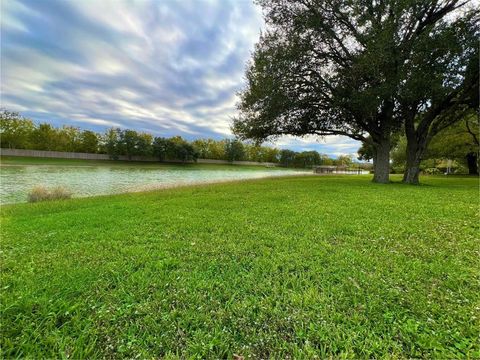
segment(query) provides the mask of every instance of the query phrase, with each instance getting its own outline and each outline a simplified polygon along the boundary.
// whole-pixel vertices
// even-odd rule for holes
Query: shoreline
[[[133,187],[125,191],[107,194],[100,194],[81,196],[77,196],[73,195],[71,199],[63,200],[38,202],[41,203],[50,203],[60,201],[65,201],[81,199],[90,199],[100,197],[106,197],[133,194],[152,193],[158,191],[187,188],[192,187],[200,187],[220,184],[237,183],[268,179],[279,179],[289,177],[302,177],[315,176],[315,174],[307,173],[293,173],[295,174],[274,175],[255,178],[233,179],[212,180],[191,182],[179,182],[168,184],[158,184],[146,185],[138,187]],[[8,207],[25,204],[32,204],[27,201],[18,202],[0,203],[0,207],[8,206]]]

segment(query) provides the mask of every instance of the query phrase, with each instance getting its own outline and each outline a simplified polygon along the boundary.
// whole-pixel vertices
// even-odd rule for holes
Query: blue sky
[[[211,137],[218,139],[232,136],[230,129],[231,119],[235,114],[236,92],[244,86],[244,70],[263,25],[261,10],[249,0],[130,0],[2,0],[1,8],[1,105],[39,121],[47,121],[56,125],[67,124],[100,131],[112,126],[150,132],[156,135],[167,136],[180,135],[188,139]],[[355,154],[359,146],[358,142],[342,137],[330,137],[326,139],[285,137],[275,142],[275,146],[300,150],[314,149],[331,155]]]

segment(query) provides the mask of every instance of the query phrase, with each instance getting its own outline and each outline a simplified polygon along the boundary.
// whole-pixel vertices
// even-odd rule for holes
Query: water
[[[105,166],[69,166],[47,165],[27,165],[23,166],[2,166],[0,174],[0,204],[26,202],[28,192],[35,186],[42,185],[48,187],[63,186],[72,192],[74,197],[83,197],[139,191],[180,185],[243,179],[252,179],[273,176],[282,176],[306,173],[306,171],[300,171],[289,169],[269,169],[260,167],[256,169],[236,167],[229,169],[222,167],[218,169],[196,167],[141,167],[137,166],[133,167]]]

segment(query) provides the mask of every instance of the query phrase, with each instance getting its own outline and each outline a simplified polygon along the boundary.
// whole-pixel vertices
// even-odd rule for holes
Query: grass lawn
[[[232,358],[233,354],[254,358],[333,358],[424,357],[445,358],[480,357],[479,328],[479,229],[478,178],[424,177],[422,186],[372,184],[369,176],[310,176],[259,180],[55,202],[4,206],[1,215],[1,357],[142,358]]]

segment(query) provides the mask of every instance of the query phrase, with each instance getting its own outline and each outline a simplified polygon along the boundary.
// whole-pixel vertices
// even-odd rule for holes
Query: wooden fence
[[[105,154],[84,153],[72,152],[64,152],[40,150],[12,149],[3,148],[0,151],[0,155],[5,156],[31,157],[46,158],[78,159],[91,160],[112,160],[109,155]],[[225,160],[205,159],[198,159],[196,163],[215,164],[229,164],[244,165],[267,166],[277,166],[278,164],[268,162],[236,161],[230,162]],[[125,155],[118,156],[118,160],[129,161],[154,162],[160,161],[156,157],[134,156],[129,157]],[[168,160],[164,162],[176,163],[180,161]]]

